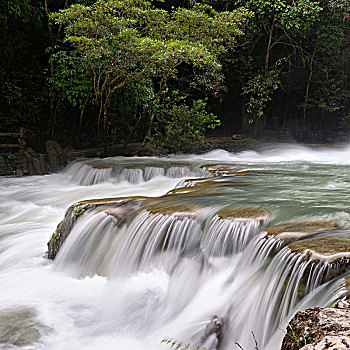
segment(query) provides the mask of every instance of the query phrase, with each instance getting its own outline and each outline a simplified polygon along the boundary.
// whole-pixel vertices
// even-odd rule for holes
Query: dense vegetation
[[[3,0],[0,4],[0,79],[0,131],[16,131],[22,126],[26,127],[31,145],[40,150],[47,139],[55,139],[62,144],[83,147],[113,142],[121,143],[146,140],[150,146],[164,152],[190,149],[192,144],[204,142],[202,136],[206,128],[221,125],[214,130],[217,135],[229,135],[240,132],[254,134],[257,138],[263,130],[288,131],[304,141],[321,141],[341,131],[347,132],[350,125],[350,6],[347,0],[190,0],[177,1],[171,0],[149,2],[142,0]]]

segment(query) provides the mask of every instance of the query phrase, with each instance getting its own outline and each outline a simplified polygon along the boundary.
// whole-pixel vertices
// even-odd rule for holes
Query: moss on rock
[[[303,252],[308,251],[313,259],[318,259],[323,258],[326,260],[331,260],[331,262],[335,261],[340,258],[345,257],[350,257],[350,238],[330,237],[319,237],[299,241],[289,244],[288,246],[292,251],[297,252]]]
[[[218,214],[220,218],[220,219],[235,220],[241,219],[247,220],[251,219],[252,220],[267,220],[271,215],[271,214],[267,209],[258,207],[240,207],[236,208],[227,208],[219,211]]]
[[[192,204],[185,203],[179,204],[175,204],[161,203],[148,208],[148,211],[153,214],[167,215],[176,216],[181,218],[190,217],[194,217],[198,215],[198,213],[202,208],[196,205]]]
[[[64,218],[58,225],[55,232],[52,235],[48,243],[47,242],[48,249],[46,254],[49,259],[54,259],[63,243],[70,233],[72,229],[77,221],[85,212],[94,207],[94,205],[90,204],[84,204],[78,203],[73,205],[67,210]]]
[[[333,230],[338,226],[332,221],[328,221],[316,220],[314,221],[308,221],[292,222],[284,223],[269,227],[265,229],[267,236],[272,235],[281,240],[287,243],[291,243],[297,240],[307,238],[318,233],[325,232]]]

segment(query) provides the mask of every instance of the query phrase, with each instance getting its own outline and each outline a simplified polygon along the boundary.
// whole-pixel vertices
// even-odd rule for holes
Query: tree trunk
[[[104,123],[103,140],[103,145],[104,157],[107,157],[107,106],[105,105],[103,110],[104,118]]]
[[[303,109],[303,120],[302,122],[304,128],[306,125],[306,113],[307,105],[309,97],[310,87],[313,74],[313,63],[316,51],[317,45],[317,41],[316,43],[310,60],[309,67],[310,70],[307,84],[306,89],[304,102]]]
[[[248,114],[247,116],[246,105],[246,97],[244,94],[243,97],[241,109],[241,128],[244,133],[247,133],[249,129]]]
[[[273,20],[269,33],[269,38],[267,47],[266,51],[265,62],[265,75],[267,74],[269,67],[269,59],[271,50],[272,40],[273,32],[274,30],[275,18],[274,16]]]
[[[150,118],[150,121],[148,129],[143,141],[143,145],[145,145],[146,141],[146,139],[149,135],[150,136],[152,128],[155,115],[153,112]]]

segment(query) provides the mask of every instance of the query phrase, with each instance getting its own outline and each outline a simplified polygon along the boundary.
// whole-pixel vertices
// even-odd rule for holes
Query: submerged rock
[[[35,320],[35,312],[30,309],[13,309],[9,310],[0,310],[0,349],[13,349],[19,347],[23,347],[27,349],[32,348],[33,344],[39,341],[42,332],[47,332],[49,328],[42,325]]]
[[[273,235],[277,239],[281,240],[285,243],[288,244],[300,239],[304,239],[309,237],[318,233],[330,231],[336,229],[336,224],[332,221],[309,221],[291,222],[280,224],[266,228],[265,230],[267,233],[266,237]]]
[[[194,186],[195,187],[191,187],[177,188],[168,192],[167,192],[166,196],[173,195],[179,195],[179,194],[183,195],[187,195],[192,196],[190,195],[198,196],[196,195],[200,196],[205,195],[205,196],[215,194],[219,192],[216,189],[212,188],[198,188]]]
[[[230,165],[224,165],[217,164],[213,165],[204,165],[199,168],[204,171],[204,173],[208,176],[215,176],[213,177],[222,176],[235,176],[254,175],[258,173],[256,172],[241,170],[242,171],[237,170]]]
[[[281,350],[297,350],[301,349],[305,350],[332,349],[350,349],[350,309],[326,308],[316,308],[311,308],[304,311],[299,311],[293,318],[288,325],[282,344]]]

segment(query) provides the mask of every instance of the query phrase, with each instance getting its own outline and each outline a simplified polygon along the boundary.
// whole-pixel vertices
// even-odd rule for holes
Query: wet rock
[[[339,263],[343,260],[345,262],[350,261],[350,239],[346,238],[336,237],[315,237],[317,238],[312,238],[295,242],[288,245],[289,248],[294,252],[307,252],[307,258],[314,261],[324,261],[330,263]]]
[[[200,167],[200,169],[205,171],[203,172],[208,176],[215,176],[213,177],[222,176],[235,176],[254,175],[258,173],[256,172],[242,170],[241,171],[237,170],[230,165],[231,166],[225,165],[221,165],[215,164],[217,165],[204,165]]]
[[[49,259],[54,259],[62,245],[70,233],[78,219],[88,210],[95,206],[91,204],[84,204],[78,203],[73,205],[67,210],[64,218],[58,225],[55,232],[52,235],[48,243],[47,242],[48,249],[46,254]]]
[[[32,348],[33,344],[39,340],[41,336],[41,332],[47,332],[49,327],[45,327],[36,321],[35,320],[35,313],[29,309],[14,309],[10,310],[0,310],[0,348],[5,349],[13,349],[19,347]]]
[[[113,169],[113,166],[103,165],[92,165],[93,170],[94,169],[101,170],[109,169]]]
[[[269,219],[271,215],[271,214],[268,210],[264,208],[254,207],[240,207],[236,208],[230,208],[224,209],[218,212],[220,219],[225,219],[234,221],[237,220],[241,221],[248,220],[252,220],[265,221]]]
[[[188,187],[184,187],[182,188],[177,188],[168,192],[167,192],[166,196],[173,195],[188,195],[201,196],[206,195],[204,196],[215,194],[219,193],[218,192],[216,189],[212,188],[206,188]]]
[[[52,140],[46,142],[46,153],[48,160],[49,166],[51,171],[54,172],[61,170],[67,163],[67,157],[65,153],[62,149],[58,144],[58,143]]]
[[[16,155],[16,169],[17,171],[21,171],[24,175],[28,174],[29,168],[28,170],[28,165],[27,158],[26,158],[24,150],[21,149]]]
[[[54,259],[62,245],[69,235],[78,220],[84,213],[94,209],[104,211],[106,214],[111,215],[118,219],[118,224],[124,223],[127,218],[133,218],[139,210],[144,209],[147,204],[157,204],[160,200],[156,198],[138,197],[127,197],[123,198],[108,198],[88,200],[82,201],[74,204],[67,210],[64,218],[58,225],[55,232],[52,235],[48,243],[47,242],[48,248],[46,254],[49,259]]]
[[[37,158],[38,156],[36,152],[31,148],[29,147],[24,151],[24,155],[28,169],[28,175],[36,175],[36,172],[34,171],[38,170],[38,162],[40,163]]]
[[[346,350],[350,349],[350,337],[344,336],[327,336],[316,343],[315,343],[307,345],[301,348],[301,350],[321,350],[325,349],[332,350]]]
[[[301,221],[299,222],[290,222],[277,225],[266,228],[267,236],[273,235],[276,238],[283,241],[286,245],[300,239],[304,239],[318,233],[330,231],[336,229],[336,224],[331,221]]]
[[[146,201],[150,198],[148,197],[138,196],[135,196],[131,197],[120,197],[114,198],[116,197],[110,198],[104,198],[98,199],[86,200],[79,202],[79,204],[83,205],[87,204],[96,206],[111,205],[111,206],[115,205],[119,205],[132,201]]]
[[[206,164],[202,166],[200,166],[200,170],[204,171],[204,174],[206,174],[206,176],[219,176],[224,174],[227,172],[231,172],[235,170],[231,167],[233,166],[229,167],[228,165],[218,164]]]
[[[138,165],[135,165],[131,166],[125,166],[124,169],[130,169],[128,170],[132,169],[135,169],[142,170],[142,167]]]
[[[221,319],[217,316],[216,315],[211,318],[210,322],[206,327],[204,334],[201,340],[201,347],[203,347],[207,349],[218,349],[220,345],[222,337],[222,323]]]
[[[160,203],[162,204],[155,205],[148,208],[148,211],[153,214],[167,215],[176,217],[180,219],[189,218],[193,218],[198,217],[200,213],[202,210],[202,208],[196,205],[192,204],[182,203],[184,204],[178,204]]]
[[[326,308],[311,308],[304,311],[301,311],[296,314],[290,322],[283,340],[281,350],[297,350],[301,349],[305,350],[332,349],[349,349],[350,344],[349,340],[350,334],[350,309]]]
[[[40,167],[42,172],[42,174],[47,174],[48,172],[47,160],[45,155],[43,154],[39,154]]]

